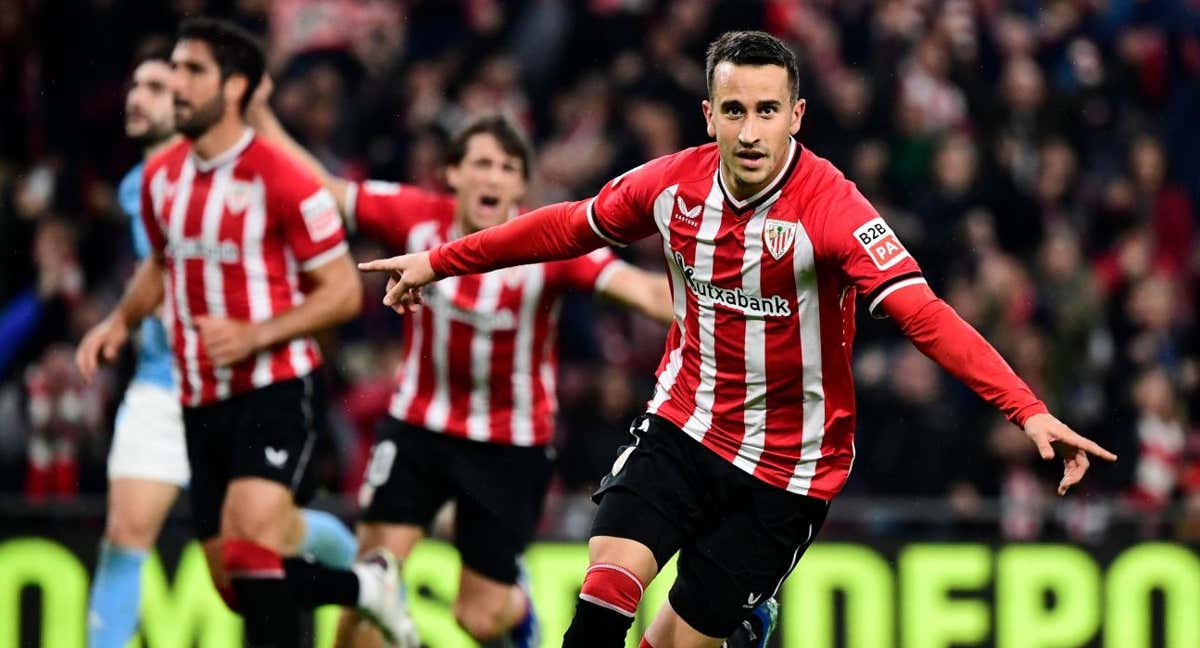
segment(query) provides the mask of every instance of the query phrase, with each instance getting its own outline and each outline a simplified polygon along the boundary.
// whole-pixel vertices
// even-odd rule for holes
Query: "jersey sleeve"
[[[568,290],[583,292],[590,292],[602,289],[611,273],[617,269],[622,263],[609,248],[599,248],[585,255],[565,261],[559,263],[564,286]]]
[[[335,199],[331,193],[323,187],[314,176],[298,165],[288,160],[281,160],[279,172],[273,178],[268,178],[268,208],[281,227],[285,240],[303,271],[311,271],[348,251],[345,235]]]
[[[654,219],[654,201],[664,187],[665,169],[670,157],[657,159],[630,170],[605,184],[588,205],[588,222],[595,233],[611,245],[622,247],[640,239],[658,232]]]
[[[888,295],[904,287],[926,283],[919,266],[889,225],[850,182],[844,181],[844,185],[838,188],[828,202],[824,233],[824,242],[831,257],[836,261],[846,283],[863,295],[872,316],[881,316],[878,306]]]
[[[166,182],[165,173],[161,170],[152,174],[151,170],[148,166],[143,172],[140,194],[140,214],[141,234],[145,237],[146,245],[146,257],[152,251],[161,253],[165,249],[166,237],[160,226],[156,211],[156,207],[161,204],[161,200],[156,202],[153,198],[155,194],[162,195],[163,189],[162,185]],[[138,235],[139,228],[134,224],[135,247],[137,245],[139,257],[143,256]]]
[[[375,180],[351,183],[347,186],[346,207],[346,224],[350,230],[381,242],[397,251],[406,251],[409,232],[414,224],[421,220],[435,217],[439,207],[438,203],[445,197],[407,185]]]

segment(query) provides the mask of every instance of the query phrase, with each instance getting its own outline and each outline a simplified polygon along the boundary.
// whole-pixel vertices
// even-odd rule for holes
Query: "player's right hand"
[[[111,362],[115,361],[120,350],[128,338],[128,327],[122,318],[114,313],[88,331],[78,347],[75,359],[77,367],[85,381],[90,383],[96,373],[100,361]]]
[[[389,272],[387,291],[382,303],[401,314],[417,311],[420,304],[419,288],[438,279],[430,262],[429,252],[422,252],[366,262],[357,264],[359,269],[366,272]]]

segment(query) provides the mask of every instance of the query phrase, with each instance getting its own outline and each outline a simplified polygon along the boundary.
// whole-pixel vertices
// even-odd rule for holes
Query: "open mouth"
[[[480,197],[480,202],[482,206],[489,207],[496,207],[499,205],[500,201],[499,197],[493,196],[485,195]]]

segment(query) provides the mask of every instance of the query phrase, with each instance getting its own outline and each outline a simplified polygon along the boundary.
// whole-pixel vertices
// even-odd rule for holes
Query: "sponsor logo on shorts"
[[[265,455],[267,463],[276,468],[283,468],[287,462],[289,454],[288,450],[284,449],[277,449],[269,446],[265,448]]]

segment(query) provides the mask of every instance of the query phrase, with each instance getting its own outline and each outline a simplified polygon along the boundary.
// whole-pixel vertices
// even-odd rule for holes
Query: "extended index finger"
[[[1117,456],[1094,441],[1078,434],[1072,431],[1069,437],[1062,439],[1071,445],[1081,449],[1092,455],[1110,462],[1116,462]]]
[[[392,257],[385,259],[381,259],[358,263],[357,266],[360,271],[369,272],[383,272],[399,270],[400,268],[397,262],[403,257]]]

